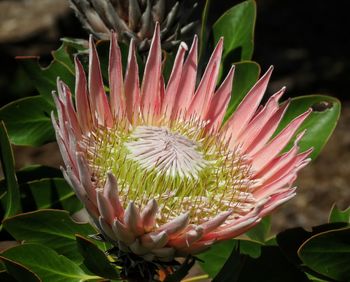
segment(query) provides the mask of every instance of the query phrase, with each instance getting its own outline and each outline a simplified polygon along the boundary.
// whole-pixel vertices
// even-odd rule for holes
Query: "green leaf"
[[[67,49],[68,53],[72,53],[74,52],[69,52],[68,49],[70,48],[74,49],[75,52],[88,52],[88,44],[89,44],[88,40],[76,38],[65,37],[60,39],[65,45],[67,48]]]
[[[175,52],[169,53],[163,52],[164,59],[163,60],[162,67],[163,71],[162,71],[164,79],[165,84],[167,84],[168,81],[173,68],[174,62],[176,55],[176,53]]]
[[[78,251],[76,243],[75,234],[79,234],[86,236],[96,233],[96,232],[91,225],[74,222],[67,211],[53,210],[41,210],[22,214],[9,218],[3,222],[4,227],[16,240],[20,241],[24,240],[29,243],[39,243],[49,247],[61,254],[78,263],[82,263],[82,258]]]
[[[60,169],[42,165],[34,164],[35,165],[30,165],[20,169],[16,173],[19,184],[28,183],[26,182],[48,178],[62,178],[62,173]]]
[[[306,240],[315,235],[326,231],[339,229],[348,225],[344,223],[329,223],[331,224],[326,224],[318,226],[312,227],[312,231],[307,231],[300,227],[288,229],[276,235],[276,239],[279,247],[284,254],[290,261],[296,265],[301,265],[301,261],[298,256],[297,252],[300,247]]]
[[[55,109],[39,95],[34,97],[27,97],[10,103],[0,109],[0,120],[2,120],[6,123],[11,143],[18,145],[40,146],[41,145],[55,140],[55,136],[50,117],[51,111]]]
[[[67,51],[67,46],[65,42],[63,42],[59,49],[53,52],[52,51],[53,60],[48,67],[44,67],[40,66],[39,62],[38,57],[18,57],[19,62],[23,67],[29,77],[33,82],[39,93],[47,102],[53,105],[53,100],[51,94],[51,92],[57,88],[56,86],[57,76],[68,85],[72,89],[74,89],[74,65],[70,55]]]
[[[268,216],[268,217],[263,218],[259,224],[249,231],[245,233],[250,239],[257,241],[261,243],[265,243],[268,239],[271,227],[271,217]]]
[[[200,265],[205,272],[212,278],[216,276],[221,271],[225,264],[229,264],[234,262],[230,260],[237,259],[234,254],[235,250],[239,244],[239,249],[240,254],[248,256],[254,258],[258,258],[261,253],[261,249],[262,245],[258,242],[247,240],[229,240],[227,241],[221,242],[213,245],[209,250],[197,256],[201,260]],[[227,261],[231,261],[230,263],[227,263]]]
[[[14,159],[12,149],[8,137],[7,133],[6,128],[3,121],[1,121],[0,126],[0,152],[1,164],[5,179],[6,187],[6,206],[4,218],[17,214],[21,209],[19,188],[15,172],[14,163]]]
[[[212,0],[206,0],[204,6],[204,7],[201,18],[201,28],[199,44],[200,44],[199,51],[199,56],[200,60],[199,60],[200,62],[203,56],[204,50],[206,50],[205,45],[208,40],[209,35],[207,31],[208,27],[208,17],[211,4]]]
[[[2,257],[19,263],[33,272],[44,282],[62,282],[60,281],[79,282],[95,279],[100,277],[88,275],[76,264],[72,261],[49,248],[43,245],[37,244],[25,244],[10,249],[1,254]],[[24,279],[19,281],[25,281]]]
[[[21,185],[21,190],[23,194],[23,202],[22,206],[25,211],[31,211],[37,209],[62,209],[68,211],[72,214],[82,209],[83,207],[81,203],[77,198],[73,190],[72,189],[63,178],[45,178],[47,179],[42,179],[28,182]]]
[[[247,255],[253,258],[257,258],[260,257],[261,253],[261,246],[262,248],[261,242],[259,242],[248,240],[239,240],[240,249],[240,253],[246,255]]]
[[[74,192],[64,179],[62,178],[62,174],[60,170],[53,168],[37,165],[27,167],[21,170],[16,173],[19,185],[21,197],[21,204],[23,212],[27,212],[39,209],[63,209],[68,211],[72,214],[82,209],[83,206],[76,196]],[[5,180],[0,180],[0,195],[2,196],[0,199],[2,206],[5,206],[7,198],[6,191],[6,185]],[[44,178],[46,177],[53,177],[51,178]]]
[[[251,88],[256,82],[258,80],[260,72],[260,66],[256,62],[250,61],[240,62],[235,64],[235,73],[233,81],[233,86],[231,99],[225,116],[226,118],[230,117],[235,110]]]
[[[26,267],[23,265],[15,261],[5,257],[0,254],[0,259],[4,264],[8,273],[16,279],[15,281],[36,282],[41,282],[40,278],[34,273]],[[8,281],[12,281],[10,279],[12,278],[8,277]],[[0,277],[2,280],[3,278],[4,277]]]
[[[175,282],[182,281],[182,279],[186,277],[196,261],[196,259],[190,256],[189,255],[176,271],[169,275],[168,275],[164,281],[165,282]]]
[[[120,278],[116,267],[112,266],[111,262],[107,258],[103,251],[102,251],[93,243],[89,240],[77,234],[76,238],[78,246],[78,250],[84,259],[83,263],[91,272],[104,278],[113,279],[118,279]]]
[[[254,31],[256,15],[256,5],[254,1],[245,1],[233,7],[227,11],[214,23],[213,28],[214,41],[217,42],[223,35],[224,39],[224,46],[223,55],[224,61],[231,61],[250,60],[253,54],[254,42]]]
[[[109,81],[108,71],[109,65],[110,40],[101,40],[97,42],[96,41],[96,46],[100,62],[100,65],[103,78],[105,86],[106,85],[108,85]],[[129,46],[123,43],[119,42],[118,43],[120,48],[122,61],[123,73],[125,73],[126,69],[128,56]],[[88,73],[88,64],[89,58],[87,54],[81,54],[78,58],[82,61],[85,71],[86,69],[86,73]],[[139,74],[142,75],[143,71],[143,65],[142,60],[137,51],[136,53],[136,57],[139,68]],[[140,81],[142,81],[141,79],[140,77]]]
[[[350,207],[349,207],[343,211],[341,210],[334,204],[332,207],[329,217],[329,222],[343,222],[350,223]]]
[[[198,255],[197,257],[203,261],[199,263],[202,268],[211,278],[215,277],[231,254],[233,249],[235,248],[238,242],[239,241],[231,240],[227,240],[229,241],[225,241],[215,244],[209,248],[210,249],[203,253]]]
[[[39,180],[41,179],[50,177],[51,178],[62,178],[62,172],[58,169],[46,166],[38,165],[29,165],[17,171],[16,172],[17,181],[19,185],[24,184],[30,181]],[[5,192],[6,188],[6,183],[4,179],[0,181],[0,193],[1,193]]]
[[[0,109],[0,119],[4,120],[8,125],[10,139],[13,144],[20,145],[39,146],[51,141],[55,141],[55,136],[50,119],[51,111],[55,111],[55,108],[51,92],[57,89],[56,84],[58,76],[73,92],[75,79],[74,66],[72,56],[74,52],[79,52],[79,47],[74,48],[74,44],[67,42],[63,42],[62,46],[53,53],[53,60],[48,67],[42,68],[38,63],[38,59],[31,57],[22,58],[20,61],[24,67],[28,75],[34,83],[38,90],[40,95],[38,96],[24,98],[13,102]],[[109,42],[105,41],[97,45],[100,54],[101,70],[106,83],[108,80],[108,60]],[[120,47],[122,54],[123,66],[126,66],[127,52],[125,47],[122,43]],[[79,55],[84,65],[88,65],[88,56],[80,51]],[[140,73],[143,67],[140,64]]]
[[[315,159],[329,139],[339,119],[341,106],[339,100],[333,97],[321,95],[311,95],[309,96],[303,96],[292,99],[289,107],[285,115],[282,120],[276,133],[282,130],[290,121],[310,108],[314,110],[299,129],[296,135],[306,129],[307,129],[306,133],[300,142],[299,141],[300,150],[303,151],[313,147],[314,149],[311,155],[311,159]],[[285,148],[287,149],[292,146],[292,142]]]
[[[240,253],[240,247],[238,242],[233,249],[230,255],[218,273],[214,278],[212,281],[215,282],[232,282],[237,281],[240,271],[244,264],[244,260],[242,260],[242,257]]]
[[[0,281],[5,282],[18,282],[18,280],[17,280],[7,272],[5,271],[0,271]],[[29,281],[28,279],[25,281]],[[39,280],[35,280],[33,281],[37,281]]]
[[[261,246],[261,254],[257,259],[246,255],[241,255],[239,264],[228,266],[226,274],[229,278],[229,274],[231,271],[231,276],[237,277],[237,280],[213,280],[216,281],[223,281],[232,282],[236,281],[243,282],[266,282],[264,281],[273,282],[293,282],[297,281],[300,282],[309,281],[304,273],[287,260],[281,252],[279,248],[275,246]],[[234,273],[236,268],[238,273]]]
[[[339,281],[350,281],[350,227],[347,228],[327,231],[316,235],[307,240],[300,248],[298,252],[299,256],[303,263],[313,270],[321,274],[336,280]]]
[[[309,281],[316,282],[329,282],[329,280],[326,280],[315,277],[309,274],[307,274],[307,278],[308,276]]]
[[[245,254],[242,248],[242,241],[237,241],[237,242],[226,262],[216,276],[214,277],[213,282],[252,282],[250,281],[259,282],[263,282],[267,281],[272,282],[278,282],[282,281],[287,282],[292,282],[296,281],[300,282],[307,281],[306,275],[299,270],[284,257],[278,247],[274,246],[263,246],[258,243],[250,242],[251,245],[256,244],[255,250],[259,248],[261,252],[259,256],[255,257]]]
[[[3,107],[0,111],[0,119],[4,120],[8,124],[8,128],[11,142],[17,145],[21,145],[38,146],[55,140],[54,132],[51,125],[50,116],[51,111],[54,110],[54,104],[51,92],[56,89],[56,83],[58,76],[72,89],[74,89],[74,66],[72,56],[67,50],[73,47],[68,48],[67,43],[63,43],[60,48],[52,53],[53,60],[49,66],[45,67],[41,67],[38,61],[38,57],[18,57],[19,63],[21,64],[29,78],[32,80],[40,95],[38,96],[24,98],[13,102]]]

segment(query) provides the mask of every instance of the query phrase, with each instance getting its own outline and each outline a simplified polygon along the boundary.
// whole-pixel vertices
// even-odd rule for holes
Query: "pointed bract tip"
[[[195,34],[193,38],[193,40],[191,46],[190,51],[195,48],[197,48],[198,42],[198,36]]]
[[[275,68],[271,65],[268,69],[263,75],[261,78],[261,79],[264,78],[268,79],[268,81],[274,69]]]
[[[112,171],[110,170],[108,170],[106,174],[108,178],[109,177],[114,177],[114,175]]]
[[[236,67],[235,65],[231,65],[229,72],[228,71],[227,77],[232,76],[230,75],[234,75],[234,74]]]
[[[197,44],[198,42],[198,37],[199,36],[195,35],[193,40],[194,41],[192,42]]]
[[[89,36],[89,50],[91,48],[94,43],[93,36],[91,33]]]
[[[297,145],[304,136],[307,130],[308,129],[304,129],[303,131],[298,134],[294,142],[295,145]]]
[[[147,206],[158,207],[157,201],[154,199],[152,199],[148,201]]]
[[[180,44],[180,48],[182,48],[186,51],[188,51],[188,47],[186,43],[185,42],[181,42]]]
[[[130,55],[134,55],[135,53],[135,46],[136,42],[135,44],[135,39],[132,38],[130,41],[129,48],[129,53]]]
[[[157,21],[155,25],[154,33],[153,36],[153,40],[151,41],[155,40],[159,40],[159,45],[160,43],[160,25],[158,21]]]
[[[74,55],[74,60],[76,71],[84,70],[83,69],[83,67],[81,62],[78,56],[79,55]]]

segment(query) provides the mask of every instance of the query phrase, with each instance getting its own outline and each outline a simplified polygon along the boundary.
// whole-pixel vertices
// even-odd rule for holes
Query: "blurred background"
[[[253,59],[261,65],[263,71],[273,64],[275,69],[269,89],[269,94],[285,85],[287,89],[286,98],[310,94],[326,94],[339,98],[343,105],[341,117],[335,132],[319,157],[300,173],[297,184],[299,188],[297,196],[279,210],[273,220],[273,229],[277,231],[289,227],[300,225],[307,227],[325,222],[331,207],[335,201],[340,208],[345,208],[350,205],[350,109],[348,87],[350,76],[350,43],[348,32],[350,21],[345,0],[331,1],[319,0],[299,1],[259,0],[257,4],[257,18],[255,36],[255,49]],[[51,51],[60,47],[60,37],[72,37],[87,38],[87,34],[82,28],[68,4],[68,0],[0,0],[0,51],[1,55],[0,74],[0,107],[23,96],[36,95],[34,87],[16,61],[14,56],[40,56],[40,62],[46,66],[51,60]],[[56,144],[48,144],[39,148],[15,147],[16,163],[17,169],[34,162],[57,167],[62,163]],[[213,23],[225,10],[242,1],[225,0],[214,4],[208,19]]]

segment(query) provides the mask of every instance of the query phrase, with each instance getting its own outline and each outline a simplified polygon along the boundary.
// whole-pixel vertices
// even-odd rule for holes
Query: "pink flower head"
[[[58,113],[58,121],[52,116],[58,142],[66,167],[64,171],[65,177],[83,203],[104,238],[124,252],[130,252],[149,260],[169,261],[175,256],[198,253],[218,241],[236,237],[254,226],[266,215],[295,195],[294,183],[298,171],[308,163],[311,150],[299,153],[298,143],[302,134],[297,137],[293,147],[289,151],[281,153],[310,112],[306,112],[295,118],[277,135],[273,136],[290,102],[279,104],[284,88],[272,96],[264,106],[259,106],[272,72],[271,67],[251,89],[232,116],[223,125],[223,120],[231,95],[234,67],[230,70],[222,84],[216,88],[223,45],[222,38],[218,43],[197,87],[197,40],[196,36],[186,58],[186,44],[180,44],[169,80],[165,87],[161,69],[162,62],[159,25],[156,25],[141,85],[139,85],[139,72],[135,54],[135,44],[131,42],[125,76],[122,71],[121,55],[114,33],[111,37],[109,65],[109,89],[104,87],[96,48],[91,37],[89,52],[89,73],[87,82],[81,63],[76,59],[75,107],[69,88],[62,82],[58,80],[58,96],[54,95]]]

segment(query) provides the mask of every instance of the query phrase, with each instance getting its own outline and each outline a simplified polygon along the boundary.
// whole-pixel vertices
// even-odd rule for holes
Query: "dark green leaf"
[[[240,250],[239,243],[237,243],[233,249],[230,255],[216,276],[214,277],[213,282],[230,282],[239,281],[236,279],[238,279],[240,271],[244,264],[244,260],[242,255],[240,254]]]
[[[249,231],[245,233],[250,239],[257,241],[261,243],[265,243],[268,239],[271,227],[271,217],[268,216],[268,217],[263,218],[259,224]]]
[[[61,178],[62,176],[62,172],[58,169],[46,166],[36,165],[31,165],[26,167],[25,167],[17,171],[16,172],[17,181],[19,185],[24,184],[27,182],[41,179],[50,177],[51,178]],[[6,183],[4,179],[0,181],[0,194],[2,194],[7,191],[6,190]]]
[[[99,277],[89,275],[83,272],[83,270],[76,264],[72,261],[49,248],[43,245],[37,244],[25,244],[10,249],[2,253],[2,257],[17,262],[33,272],[44,282],[62,282],[60,281],[79,282],[95,279]],[[19,280],[23,282],[27,280]]]
[[[192,257],[187,257],[186,259],[177,270],[173,273],[167,276],[164,282],[173,282],[182,281],[188,274],[190,270],[193,266],[194,265],[196,260]]]
[[[343,211],[339,209],[338,208],[336,205],[333,205],[331,212],[329,216],[329,222],[343,222],[350,223],[350,207]]]
[[[261,246],[262,248],[261,242],[257,242],[249,240],[239,240],[240,248],[240,253],[246,255],[247,255],[253,258],[257,258],[260,257],[261,253]]]
[[[308,281],[305,274],[300,271],[292,264],[288,262],[280,251],[278,247],[274,246],[263,246],[258,243],[250,242],[251,245],[257,244],[256,248],[261,249],[261,255],[255,258],[244,253],[244,251],[241,247],[242,241],[236,241],[238,242],[228,259],[213,280],[213,282],[252,282],[250,281],[259,282],[278,282],[282,281],[291,282],[297,281],[299,282]]]
[[[0,259],[4,264],[8,273],[16,279],[15,281],[24,282],[41,282],[41,279],[34,273],[25,266],[15,260],[8,258],[2,254],[1,253],[0,258]],[[12,278],[8,277],[6,278],[10,279]],[[12,280],[7,280],[10,281]]]
[[[39,95],[34,97],[29,97],[18,100],[8,104],[0,109],[0,119],[6,123],[11,143],[18,145],[38,146],[55,140],[55,136],[50,117],[51,111],[55,109]]]
[[[321,95],[311,95],[309,96],[304,96],[293,98],[289,107],[283,119],[282,120],[276,133],[285,127],[290,121],[310,108],[314,110],[311,114],[298,130],[297,134],[307,128],[307,132],[299,143],[302,152],[312,147],[314,148],[311,158],[315,159],[329,139],[339,119],[341,106],[339,100],[335,99],[337,98]],[[289,149],[292,145],[292,142],[289,146]]]
[[[19,188],[15,172],[14,163],[14,159],[12,149],[10,144],[5,126],[3,121],[1,121],[0,126],[0,152],[1,164],[5,179],[6,187],[6,206],[4,218],[15,215],[17,213],[21,210],[20,201],[20,197]]]
[[[200,262],[201,266],[206,273],[208,273],[211,278],[215,277],[216,275],[220,270],[226,261],[230,256],[238,241],[233,240],[230,240],[222,242],[213,245],[210,249],[196,257],[200,258],[203,262],[204,263]]]
[[[61,38],[61,40],[65,45],[67,48],[71,48],[75,50],[73,51],[80,52],[88,52],[88,40],[75,38],[63,37],[65,38]],[[71,53],[73,52],[69,52],[67,53]]]
[[[106,256],[103,251],[102,251],[93,243],[89,240],[77,234],[76,238],[78,246],[78,250],[84,259],[83,263],[91,272],[104,278],[113,279],[119,279],[119,275],[115,266],[113,266]]]
[[[52,248],[61,254],[78,263],[82,263],[82,258],[78,251],[76,243],[75,234],[79,234],[86,236],[97,232],[88,224],[77,223],[72,220],[67,211],[53,210],[40,210],[38,211],[22,214],[9,218],[4,221],[4,227],[15,239],[20,241],[23,240],[30,243],[39,243]]]
[[[177,53],[168,53],[164,52],[163,67],[162,65],[163,71],[163,75],[165,83],[166,85],[168,81],[173,67],[176,54]]]
[[[209,37],[208,31],[208,17],[211,4],[212,1],[210,0],[206,0],[205,3],[205,5],[202,13],[201,26],[200,38],[199,43],[200,43],[199,52],[199,57],[201,62],[201,58],[202,60],[204,50],[208,49],[204,47],[207,42]]]
[[[292,262],[297,265],[302,264],[297,254],[299,248],[306,240],[315,235],[319,233],[331,230],[342,228],[348,224],[341,223],[332,223],[330,224],[326,224],[318,226],[312,228],[312,231],[307,231],[300,227],[288,229],[278,234],[276,237],[278,245],[288,260]]]
[[[232,115],[232,114],[245,96],[258,79],[260,72],[260,66],[256,62],[248,61],[243,62],[235,63],[235,73],[233,83],[232,95],[229,104],[226,114],[226,118]]]
[[[21,191],[23,194],[22,206],[25,211],[31,211],[37,209],[46,209],[50,208],[55,209],[62,209],[68,211],[72,214],[78,211],[83,208],[82,204],[77,198],[73,190],[72,189],[63,178],[51,178],[49,179],[42,179],[28,182],[21,185]]]
[[[58,177],[62,177],[61,171],[57,169],[48,167],[35,165],[35,166],[26,167],[16,173],[20,189],[22,209],[25,212],[41,209],[45,209],[49,208],[56,209],[63,209],[68,211],[72,214],[82,209],[82,204],[77,198],[74,192],[64,179]],[[0,199],[1,202],[4,206],[7,199],[6,192],[6,184],[3,179],[0,183],[0,195],[4,196]],[[53,178],[45,178],[49,176]]]
[[[30,181],[39,180],[46,178],[62,178],[62,173],[60,169],[55,168],[47,166],[39,165],[31,165],[20,169],[16,173],[18,181],[19,184],[23,184],[26,183]]]
[[[307,274],[308,279],[313,282],[329,282],[329,280],[326,280],[315,277],[309,274]]]
[[[304,273],[287,260],[281,252],[279,248],[275,246],[261,246],[261,256],[255,259],[246,255],[241,255],[239,264],[236,263],[236,267],[232,265],[230,270],[229,265],[226,274],[229,278],[229,273],[230,271],[232,276],[237,277],[237,280],[216,280],[219,281],[228,281],[232,282],[236,281],[243,282],[281,282],[293,282],[297,281],[300,282],[309,281]],[[240,273],[234,273],[235,269]]]
[[[4,270],[5,271],[0,271],[0,281],[5,282],[18,282],[18,278],[17,280],[7,272]],[[27,279],[26,279],[26,281],[31,281]],[[37,281],[39,280],[35,280],[33,281]]]
[[[18,100],[7,105],[0,110],[0,119],[3,119],[8,125],[9,133],[11,142],[17,145],[23,145],[38,146],[51,141],[55,141],[54,134],[50,120],[50,114],[54,107],[51,91],[56,90],[56,83],[58,76],[72,89],[74,89],[74,66],[71,54],[67,52],[68,48],[64,42],[61,47],[56,51],[52,52],[53,60],[50,65],[44,68],[40,66],[37,57],[17,57],[20,63],[29,77],[33,82],[38,91],[40,96],[29,97]]]
[[[298,252],[299,256],[303,263],[313,270],[321,274],[336,280],[337,281],[350,281],[350,227],[347,228],[327,231],[316,235],[308,239],[300,248]]]
[[[102,40],[103,41],[98,41],[96,46],[100,61],[101,70],[105,85],[108,85],[109,83],[108,71],[109,63],[110,41]],[[124,74],[126,70],[128,54],[129,46],[119,42],[119,45],[121,53],[122,61],[123,72]],[[142,74],[143,68],[142,60],[139,55],[140,54],[136,53],[136,56],[139,67],[139,74]],[[87,72],[88,62],[88,58],[85,54],[84,58],[83,56],[78,57],[82,59],[83,63],[85,62],[86,68],[86,74]]]
[[[63,44],[56,50],[52,52],[53,61],[49,67],[49,68],[54,66],[51,66],[56,63],[57,63],[65,67],[65,73],[67,73],[67,79],[63,79],[66,80],[73,79],[72,82],[74,82],[75,71],[75,67],[72,58],[71,54],[67,51],[67,45],[63,40]],[[75,84],[71,84],[72,88]]]
[[[58,77],[68,85],[72,89],[74,89],[74,66],[70,54],[68,54],[66,46],[64,42],[59,49],[53,52],[52,51],[53,60],[50,65],[44,68],[40,66],[39,62],[37,57],[18,57],[20,63],[23,67],[29,77],[33,82],[38,91],[42,97],[49,103],[53,105],[53,100],[51,95],[51,91],[56,90],[56,82]]]
[[[223,57],[225,61],[229,60],[230,62],[244,60],[250,60],[252,56],[254,47],[253,43],[254,37],[254,31],[256,15],[256,5],[254,1],[245,1],[231,8],[220,17],[213,26],[213,33],[215,42],[217,42],[220,37],[224,36],[224,46]]]

